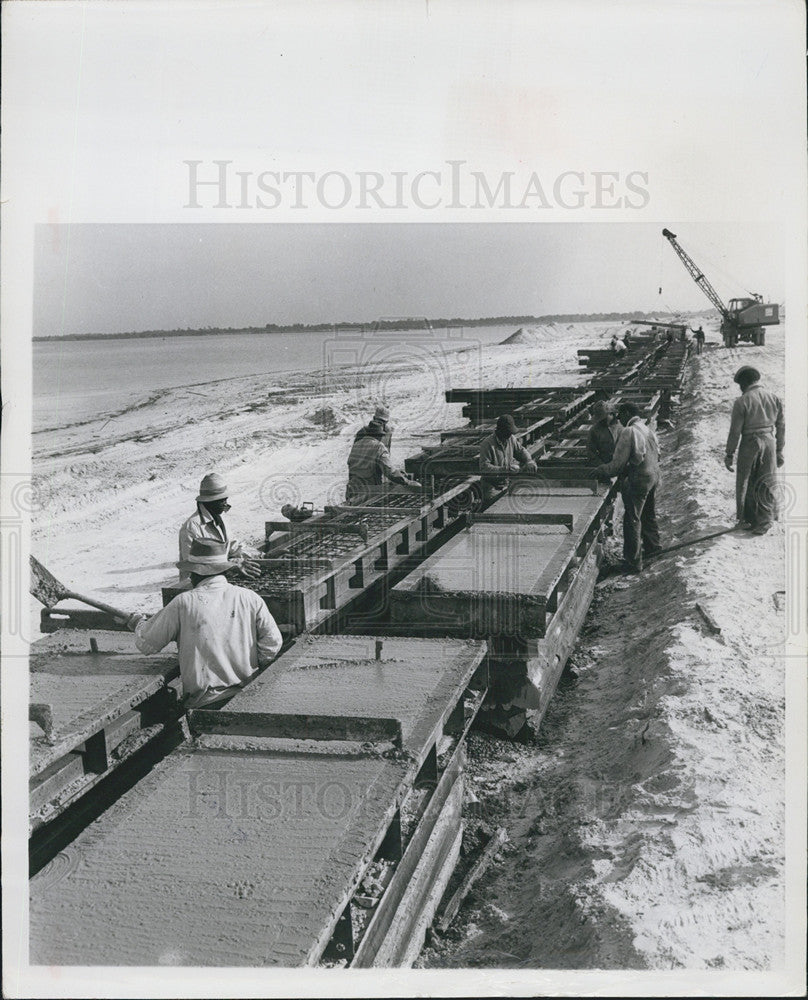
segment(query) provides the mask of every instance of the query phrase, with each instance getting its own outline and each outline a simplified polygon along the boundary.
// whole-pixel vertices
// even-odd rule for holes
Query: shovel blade
[[[31,554],[30,559],[30,593],[46,607],[51,608],[67,595],[67,589]]]

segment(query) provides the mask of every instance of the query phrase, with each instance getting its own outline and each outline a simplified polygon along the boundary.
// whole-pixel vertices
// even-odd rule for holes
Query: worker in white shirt
[[[206,538],[225,544],[228,555],[244,576],[254,578],[260,574],[260,570],[252,561],[258,554],[249,551],[243,542],[230,538],[223,514],[231,509],[228,500],[228,488],[223,478],[215,473],[209,473],[202,479],[196,500],[197,508],[196,512],[184,522],[179,531],[179,559],[181,564],[187,561],[192,543],[195,539]],[[189,573],[180,570],[180,581],[188,581]]]
[[[613,334],[610,344],[612,352],[618,356],[622,356],[626,351],[627,348],[625,343],[618,338],[617,334]]]
[[[177,565],[190,575],[191,589],[177,595],[166,607],[150,618],[136,614],[127,619],[127,627],[135,633],[135,645],[144,654],[156,654],[172,641],[177,641],[181,679],[187,709],[224,703],[263,667],[268,665],[281,649],[282,636],[263,600],[257,593],[229,583],[223,575],[236,564],[227,558],[226,544],[210,539],[195,539],[191,544],[188,558]]]

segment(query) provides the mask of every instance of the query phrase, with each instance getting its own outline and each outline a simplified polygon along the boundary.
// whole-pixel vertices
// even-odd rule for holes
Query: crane
[[[735,347],[739,340],[749,341],[759,346],[765,343],[765,325],[779,325],[779,306],[774,303],[764,303],[762,296],[754,293],[751,297],[732,298],[727,307],[712,285],[698,266],[678,242],[676,234],[664,227],[661,234],[668,240],[688,272],[722,317],[721,331],[725,347]]]

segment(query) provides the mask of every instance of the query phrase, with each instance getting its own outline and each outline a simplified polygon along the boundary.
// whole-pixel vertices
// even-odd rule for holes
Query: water
[[[147,399],[154,391],[224,379],[264,374],[269,377],[298,370],[314,371],[337,366],[418,359],[418,353],[460,349],[480,344],[497,344],[513,333],[516,327],[509,325],[434,330],[408,330],[362,334],[358,332],[308,332],[252,333],[80,341],[70,340],[33,343],[33,427],[38,431],[92,419]]]

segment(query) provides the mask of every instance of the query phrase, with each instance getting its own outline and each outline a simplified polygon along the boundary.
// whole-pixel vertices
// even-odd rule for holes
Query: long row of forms
[[[650,421],[668,417],[685,375],[686,343],[661,344],[638,331],[623,358],[597,351],[579,353],[589,379],[578,387],[449,390],[447,400],[462,403],[470,424],[405,462],[426,488],[423,494],[378,492],[358,506],[337,506],[301,523],[269,521],[263,575],[249,584],[261,594],[288,640],[280,657],[221,710],[181,711],[175,656],[144,657],[104,613],[46,608],[31,658],[31,835],[30,961],[47,965],[406,966],[416,959],[457,863],[463,836],[464,740],[472,723],[507,736],[540,724],[591,601],[614,498],[614,486],[598,484],[584,456],[589,407],[599,397],[637,401]],[[480,442],[503,412],[512,412],[540,474],[514,476],[492,502],[483,502],[477,463]]]

